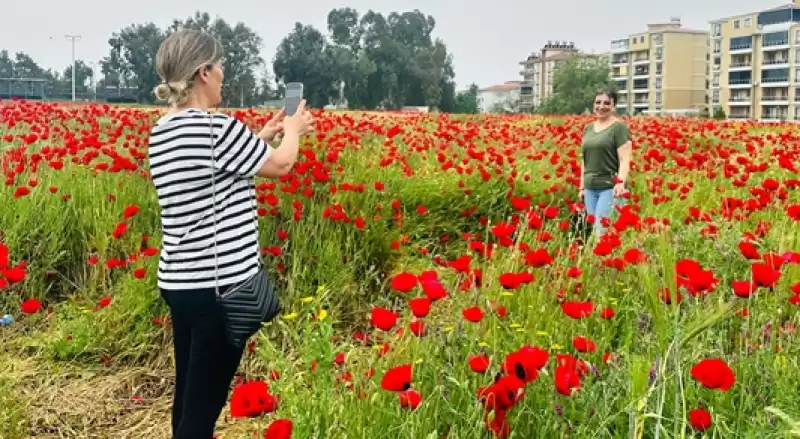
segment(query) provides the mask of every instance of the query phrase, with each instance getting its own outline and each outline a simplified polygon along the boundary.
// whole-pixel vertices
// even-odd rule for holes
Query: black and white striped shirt
[[[156,189],[161,210],[163,240],[158,270],[158,287],[167,290],[185,290],[215,287],[214,217],[212,195],[211,146],[213,132],[216,170],[215,174],[216,204],[216,234],[219,287],[226,286],[242,282],[257,272],[259,265],[258,231],[254,220],[256,212],[255,175],[274,150],[236,118],[222,114],[213,114],[197,109],[189,109],[160,118],[151,130],[148,151],[151,177]]]

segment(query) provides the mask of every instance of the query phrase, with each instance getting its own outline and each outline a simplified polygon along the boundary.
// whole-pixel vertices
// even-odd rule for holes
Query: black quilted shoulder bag
[[[216,194],[216,166],[214,150],[215,142],[213,127],[213,115],[209,114],[211,154],[212,189],[212,205],[214,241],[215,269],[215,289],[217,302],[222,312],[228,341],[232,345],[242,349],[249,338],[261,328],[263,323],[269,322],[280,313],[280,304],[274,282],[271,279],[259,251],[258,239],[254,250],[259,261],[259,268],[257,273],[241,283],[233,285],[222,293],[219,287],[217,239]],[[254,230],[258,237],[258,217],[254,193],[251,198]]]

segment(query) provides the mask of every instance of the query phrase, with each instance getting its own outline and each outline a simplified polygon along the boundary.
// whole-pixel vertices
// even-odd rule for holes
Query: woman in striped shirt
[[[300,136],[312,130],[314,120],[302,101],[293,117],[284,117],[282,110],[257,134],[233,117],[208,111],[220,103],[223,78],[223,51],[220,43],[207,33],[194,30],[181,30],[170,35],[161,45],[156,57],[156,70],[162,82],[155,89],[156,97],[171,104],[169,112],[156,123],[151,131],[148,151],[151,177],[155,186],[161,210],[163,241],[158,270],[158,286],[171,311],[173,326],[176,378],[172,412],[173,438],[211,439],[217,418],[226,402],[230,385],[243,351],[227,343],[222,315],[216,301],[216,286],[222,294],[230,287],[251,277],[259,268],[259,250],[256,209],[255,176],[274,178],[287,174],[297,160]],[[283,132],[279,147],[274,148],[267,143]]]

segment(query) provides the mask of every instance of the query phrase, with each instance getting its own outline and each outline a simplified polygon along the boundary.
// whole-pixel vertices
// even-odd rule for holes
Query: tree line
[[[153,90],[158,82],[155,66],[155,57],[160,44],[168,35],[182,28],[200,29],[213,34],[225,48],[225,83],[222,105],[228,107],[254,107],[283,97],[283,84],[295,81],[304,82],[306,96],[312,106],[341,105],[353,109],[397,109],[407,106],[427,106],[446,112],[477,113],[477,87],[474,83],[461,93],[455,90],[453,59],[444,41],[434,37],[436,19],[417,10],[384,14],[370,10],[362,15],[354,8],[345,7],[329,10],[324,31],[298,22],[279,44],[270,63],[260,55],[263,44],[261,37],[243,22],[231,24],[224,19],[199,11],[183,20],[175,19],[164,30],[151,22],[132,24],[113,33],[108,40],[109,52],[97,65],[90,65],[81,59],[75,62],[76,94],[85,99],[91,99],[94,90],[103,91],[97,95],[108,96],[108,90],[123,90],[139,103],[154,103]],[[576,59],[567,61],[554,74],[554,94],[536,110],[550,114],[584,112],[595,91],[600,86],[612,86],[608,66],[598,64],[584,65]],[[0,50],[0,78],[34,78],[43,80],[44,96],[65,98],[71,95],[72,64],[59,71],[41,68],[29,55],[20,52],[12,56],[5,50]]]
[[[284,83],[297,81],[303,82],[307,98],[313,107],[342,104],[352,109],[397,109],[407,106],[428,106],[444,111],[471,112],[475,87],[459,95],[455,89],[453,61],[444,41],[434,37],[435,19],[417,10],[384,14],[370,10],[362,15],[352,8],[337,8],[327,14],[327,29],[323,30],[297,22],[289,34],[282,39],[271,62],[264,60],[260,54],[263,42],[260,36],[243,22],[232,24],[221,18],[199,11],[183,20],[175,19],[164,30],[152,22],[132,24],[113,33],[108,40],[109,52],[98,64],[100,74],[96,79],[94,69],[83,60],[76,61],[76,92],[81,95],[91,94],[92,85],[99,90],[128,89],[139,103],[154,103],[152,91],[158,82],[155,66],[155,57],[160,44],[168,35],[182,28],[201,29],[214,35],[225,48],[225,83],[222,106],[251,107],[282,97]],[[46,80],[45,94],[71,92],[72,65],[61,71],[43,68],[25,53],[10,54],[4,50],[0,52],[0,78],[34,78]]]

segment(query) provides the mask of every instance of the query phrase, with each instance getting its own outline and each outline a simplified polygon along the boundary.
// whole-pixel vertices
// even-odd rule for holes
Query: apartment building
[[[581,60],[592,61],[600,61],[604,59],[605,54],[589,54],[579,51],[572,41],[554,41],[550,40],[539,51],[531,54],[524,60],[519,62],[523,67],[520,73],[523,78],[520,94],[520,101],[519,105],[520,111],[527,112],[539,107],[543,101],[552,95],[554,72],[563,62],[573,56],[578,56]]]
[[[615,82],[619,91],[618,114],[697,114],[707,106],[708,42],[708,32],[684,28],[679,18],[674,17],[667,23],[648,24],[646,31],[629,35],[625,39],[612,40],[611,45],[611,60],[612,78]]]
[[[800,120],[800,0],[794,0],[794,3],[770,9],[712,21],[711,33],[710,103],[712,112],[720,107],[729,118],[769,121]]]

